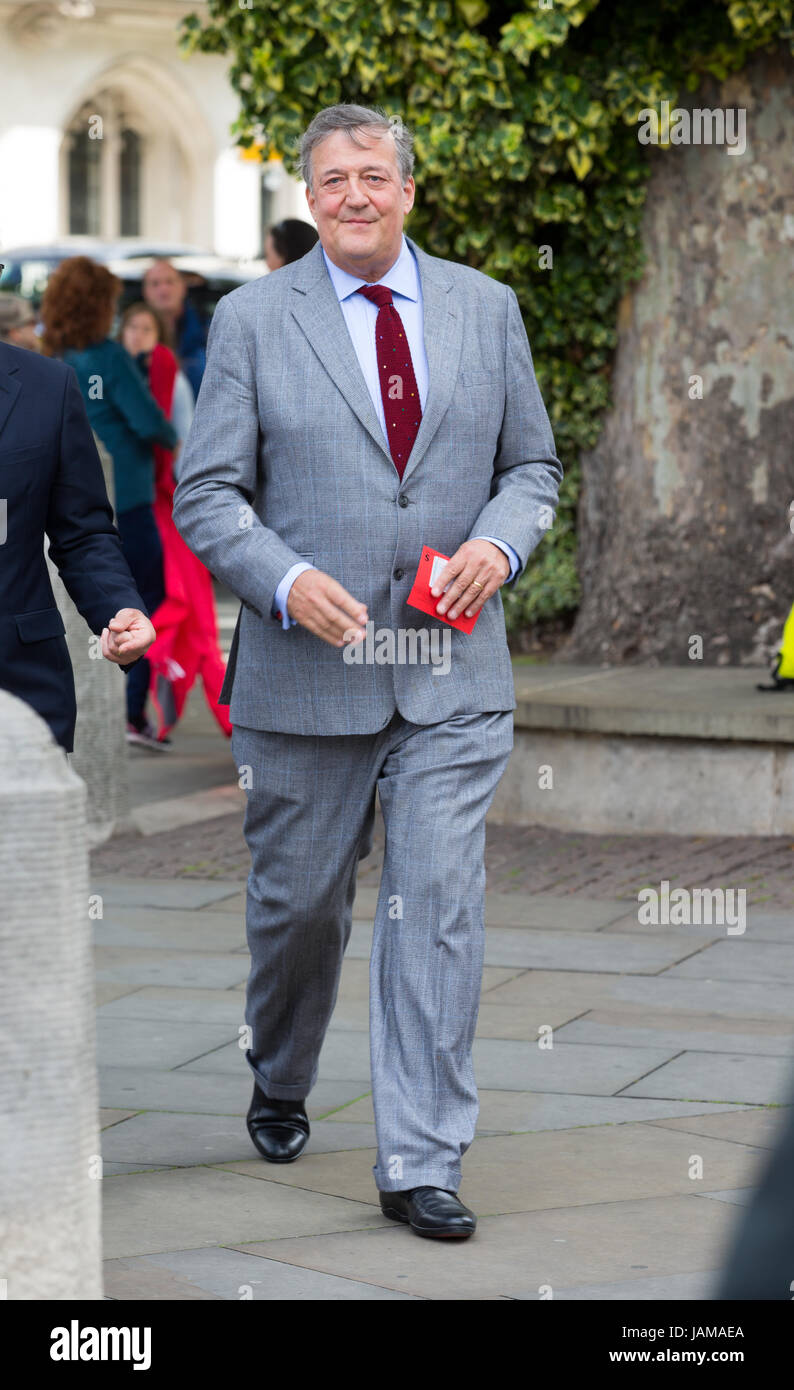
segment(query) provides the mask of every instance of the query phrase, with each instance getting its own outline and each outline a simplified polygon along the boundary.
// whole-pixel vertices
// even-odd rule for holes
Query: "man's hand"
[[[142,656],[155,640],[156,632],[150,620],[140,610],[126,608],[119,611],[103,631],[101,637],[101,648],[103,656],[111,662],[124,666]]]
[[[450,619],[458,619],[465,606],[465,615],[469,617],[477,613],[488,598],[493,595],[509,576],[511,567],[507,555],[498,547],[480,538],[464,542],[441,570],[430,592],[435,596],[441,595],[451,579],[452,584],[437,606],[437,614],[447,614]]]
[[[287,602],[288,615],[299,624],[333,646],[340,647],[363,640],[366,634],[367,607],[353,598],[343,586],[325,572],[315,568],[301,572],[294,581],[289,591]]]

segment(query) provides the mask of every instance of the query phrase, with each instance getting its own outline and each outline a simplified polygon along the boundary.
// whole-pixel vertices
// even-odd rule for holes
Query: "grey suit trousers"
[[[306,1098],[317,1080],[319,1056],[337,996],[343,957],[350,935],[358,862],[371,850],[376,784],[387,833],[370,964],[370,1054],[377,1151],[373,1172],[378,1189],[395,1191],[426,1185],[457,1191],[461,1180],[461,1159],[473,1139],[479,1107],[471,1054],[478,1012],[484,954],[485,817],[513,746],[513,711],[459,715],[429,726],[410,723],[397,712],[380,732],[358,735],[312,736],[233,727],[232,752],[248,794],[244,830],[253,865],[248,879],[246,924],[251,960],[245,1017],[251,1031],[247,1060],[261,1089],[272,1098]]]

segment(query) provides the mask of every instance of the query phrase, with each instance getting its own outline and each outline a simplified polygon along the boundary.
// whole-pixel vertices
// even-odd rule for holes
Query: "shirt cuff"
[[[293,583],[299,574],[306,570],[317,568],[304,560],[295,564],[289,569],[280,582],[276,590],[270,614],[277,619],[281,619],[283,629],[288,630],[291,626],[296,625],[296,620],[288,615],[287,608],[287,598]]]
[[[520,558],[509,544],[494,537],[481,535],[471,539],[484,539],[494,544],[502,550],[506,555],[511,564],[510,574],[505,582],[510,583],[517,573],[521,566]]]

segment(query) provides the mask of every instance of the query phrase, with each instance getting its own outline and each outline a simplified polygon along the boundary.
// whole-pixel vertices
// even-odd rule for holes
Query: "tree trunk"
[[[563,659],[681,665],[698,658],[711,665],[766,665],[779,646],[783,623],[794,600],[794,541],[789,526],[794,495],[794,213],[790,199],[794,117],[794,60],[781,53],[760,57],[720,87],[713,83],[678,106],[746,110],[746,152],[730,154],[726,144],[648,146],[655,165],[642,228],[648,263],[642,282],[622,300],[612,402],[598,445],[584,456],[578,527],[579,565],[584,595]]]

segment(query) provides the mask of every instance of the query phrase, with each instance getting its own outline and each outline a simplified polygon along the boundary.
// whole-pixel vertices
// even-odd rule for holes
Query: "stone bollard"
[[[100,1176],[94,982],[87,849],[85,833],[86,790],[42,719],[25,703],[0,690],[0,1059],[0,1275],[8,1300],[101,1299]]]
[[[90,631],[68,594],[54,566],[46,556],[56,602],[63,618],[74,675],[77,703],[77,717],[72,765],[87,787],[87,831],[89,846],[93,848],[120,830],[131,831],[127,769],[128,750],[126,738],[125,676],[114,664],[102,659],[98,640]],[[109,499],[114,500],[112,461],[98,437],[94,436],[102,463]]]

